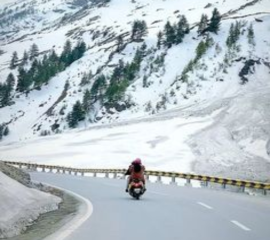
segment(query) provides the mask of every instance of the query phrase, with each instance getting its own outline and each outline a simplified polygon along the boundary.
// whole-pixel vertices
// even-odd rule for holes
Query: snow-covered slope
[[[59,73],[39,90],[32,90],[28,94],[16,93],[14,98],[15,104],[0,109],[0,123],[8,123],[10,134],[1,141],[1,154],[4,158],[37,160],[93,167],[100,166],[122,165],[131,158],[140,155],[149,159],[151,167],[207,173],[225,174],[243,172],[242,177],[269,179],[269,150],[270,122],[269,113],[270,43],[268,38],[270,30],[270,2],[266,0],[192,0],[188,1],[170,0],[137,0],[133,1],[112,0],[106,3],[85,4],[88,1],[70,1],[64,0],[32,1],[24,0],[0,5],[7,6],[3,19],[15,13],[6,13],[11,9],[23,12],[21,18],[5,21],[1,28],[0,49],[4,52],[1,56],[0,69],[0,81],[4,82],[10,72],[18,75],[18,67],[10,71],[9,66],[12,52],[16,50],[21,59],[24,51],[28,50],[34,42],[38,45],[41,53],[38,58],[42,59],[43,53],[54,49],[59,55],[67,38],[75,45],[78,39],[83,39],[88,47],[84,56]],[[84,90],[91,89],[99,74],[105,74],[108,83],[115,67],[121,59],[125,64],[133,60],[137,48],[141,48],[145,42],[146,48],[139,71],[127,88],[122,99],[125,107],[119,110],[116,105],[107,105],[99,101],[94,102],[84,121],[79,122],[79,130],[90,129],[84,132],[69,129],[66,118],[77,100],[82,101]],[[206,36],[198,36],[197,26],[202,14],[207,14],[210,19],[214,7],[218,9],[222,16],[219,34],[210,33],[211,45],[188,73],[188,78],[183,78],[183,72],[190,61],[196,59],[196,48],[202,40],[206,41]],[[105,156],[101,149],[106,149],[107,144],[93,145],[90,151],[85,143],[85,149],[72,144],[71,138],[83,138],[86,143],[91,143],[93,136],[101,137],[108,134],[108,124],[125,122],[128,126],[130,121],[134,123],[135,132],[141,137],[130,135],[120,138],[114,147],[114,142],[109,144],[112,148]],[[190,33],[185,36],[183,42],[168,48],[164,46],[157,48],[157,33],[163,29],[167,21],[174,25],[182,15],[185,15],[190,25]],[[241,20],[241,33],[235,50],[231,53],[226,44],[231,24]],[[134,20],[144,20],[147,25],[147,35],[143,37],[144,41],[131,41],[131,29]],[[131,153],[126,142],[136,139],[146,143],[165,138],[170,140],[162,140],[158,146],[171,142],[164,149],[142,148],[136,147],[137,141],[129,143],[137,150]],[[175,130],[163,129],[165,124],[172,129],[177,129],[175,121],[184,122],[190,126],[183,136]],[[45,130],[54,135],[53,127],[58,124],[57,132],[71,132],[66,135],[35,139]],[[145,134],[148,128],[140,124],[144,119],[155,120],[154,135]],[[255,45],[250,44],[247,37],[248,27],[253,24]],[[88,84],[80,86],[82,75],[91,71],[93,75]],[[120,34],[123,38],[124,46],[121,51],[117,51],[117,38]],[[205,122],[198,128],[191,128],[193,122],[201,121]],[[70,86],[64,94],[64,85],[68,79]],[[126,128],[120,125],[116,132],[125,132]],[[95,158],[88,162],[84,156],[89,154]],[[107,158],[116,159],[114,163],[108,162]],[[179,120],[167,120],[173,117]],[[144,80],[148,81],[145,88]],[[68,154],[69,150],[75,154]],[[250,60],[254,63],[249,66]],[[130,106],[126,108],[127,101]]]
[[[55,196],[50,195],[46,193],[33,189],[27,187],[10,178],[1,172],[0,173],[0,213],[1,211],[0,220],[0,238],[11,237],[19,234],[27,226],[37,219],[40,214],[57,209],[61,199]]]

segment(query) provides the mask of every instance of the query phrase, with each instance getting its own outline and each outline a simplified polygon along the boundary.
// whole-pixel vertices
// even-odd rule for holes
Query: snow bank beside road
[[[28,226],[32,222],[37,219],[40,214],[57,209],[61,199],[55,196],[39,191],[35,189],[28,188],[25,186],[10,178],[1,172],[0,173],[0,238],[10,237],[17,235]]]

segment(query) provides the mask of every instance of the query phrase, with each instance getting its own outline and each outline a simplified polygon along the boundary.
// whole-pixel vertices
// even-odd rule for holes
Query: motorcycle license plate
[[[141,191],[141,189],[139,188],[135,188],[134,191],[135,193],[139,194]]]

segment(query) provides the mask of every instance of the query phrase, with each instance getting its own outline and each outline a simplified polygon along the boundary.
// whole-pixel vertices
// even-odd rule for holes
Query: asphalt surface
[[[91,201],[93,208],[93,213],[79,228],[66,238],[66,240],[163,240],[266,240],[270,240],[270,197],[249,196],[244,194],[206,189],[186,187],[181,187],[173,185],[153,184],[148,183],[146,192],[139,201],[131,198],[128,194],[124,192],[125,186],[125,180],[117,179],[96,178],[57,174],[41,173],[33,173],[31,176],[33,180],[51,184],[74,192]]]

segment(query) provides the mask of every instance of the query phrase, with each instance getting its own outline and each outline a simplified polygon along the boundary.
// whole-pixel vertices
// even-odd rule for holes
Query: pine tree
[[[15,78],[13,74],[11,72],[8,76],[6,81],[9,89],[12,90],[13,90],[13,89],[15,85]]]
[[[32,60],[36,57],[38,56],[39,52],[39,51],[38,47],[35,43],[31,45],[30,50],[30,55],[29,53],[30,57],[30,60]]]
[[[255,46],[255,42],[254,37],[255,36],[253,27],[252,23],[251,23],[248,29],[248,34],[247,35],[248,39],[248,43],[253,46]]]
[[[88,89],[86,90],[85,90],[83,98],[83,108],[86,113],[90,111],[92,103],[92,100],[90,91]]]
[[[216,9],[218,8],[215,8],[212,13],[212,17],[211,17],[209,26],[208,28],[210,32],[213,32],[217,34],[218,33],[221,19],[221,16],[218,10]]]
[[[30,78],[29,77],[27,73],[24,69],[25,68],[20,67],[18,71],[19,72],[17,85],[17,89],[19,92],[23,92],[27,90],[28,90],[29,87],[32,83]]]
[[[67,117],[67,121],[70,128],[75,128],[76,127],[78,123],[77,119],[73,116],[72,112],[71,112],[69,113],[68,113]]]
[[[60,57],[60,61],[63,62],[66,66],[70,64],[71,62],[71,61],[72,45],[70,40],[66,40],[65,45],[64,45],[62,53]],[[55,55],[55,52],[54,53]]]
[[[67,79],[64,86],[64,90],[67,91],[69,89],[70,85],[69,81]]]
[[[80,101],[78,100],[73,106],[72,112],[71,112],[67,115],[67,119],[69,127],[71,128],[75,128],[78,124],[78,122],[84,120],[85,118],[85,112],[82,105]]]
[[[236,24],[232,23],[229,30],[229,34],[227,40],[226,39],[226,44],[228,47],[229,48],[233,48],[231,47],[236,46],[236,44],[240,37],[241,31],[241,23],[238,21],[236,21]]]
[[[90,74],[84,73],[81,80],[80,85],[80,86],[84,86],[88,84],[89,84],[89,75]]]
[[[168,21],[165,26],[164,33],[165,31],[165,38],[164,45],[168,47],[169,48],[175,43],[176,35],[175,30],[171,25],[169,21]]]
[[[3,132],[3,136],[7,136],[9,133],[10,132],[8,126],[4,128]]]
[[[85,112],[82,105],[80,101],[79,100],[74,104],[72,113],[75,118],[75,120],[76,118],[78,122],[84,120],[85,118]]]
[[[106,86],[106,79],[104,75],[103,74],[99,76],[98,76],[96,80],[95,81],[92,86],[91,91],[92,100],[95,102],[98,98],[102,98],[103,92],[105,90]]]
[[[136,20],[133,22],[131,34],[131,39],[132,41],[137,40],[141,40],[143,36],[145,36],[147,33],[147,26],[145,21],[144,20],[140,21],[141,20]]]
[[[21,64],[23,66],[27,64],[29,57],[27,51],[24,51],[23,58]]]
[[[196,49],[196,60],[198,60],[205,54],[207,50],[207,46],[205,42],[202,40],[199,44]]]
[[[163,35],[162,31],[159,31],[157,35],[157,47],[159,50],[162,44],[163,36]]]
[[[18,55],[16,51],[14,51],[12,55],[12,58],[10,64],[10,69],[15,69],[17,65],[18,61]]]
[[[182,42],[185,35],[189,33],[189,25],[185,16],[183,14],[180,18],[180,19],[176,27],[176,34],[175,43],[178,44]]]
[[[118,52],[118,53],[122,50],[123,46],[123,38],[120,34],[117,38],[117,47],[116,52]]]
[[[234,35],[234,26],[233,22],[230,26],[229,33],[228,37],[226,41],[226,44],[230,49],[235,42]]]
[[[207,28],[208,24],[208,16],[206,14],[202,14],[201,17],[200,24],[199,22],[198,29],[198,34],[202,34],[203,31]]]
[[[147,88],[149,85],[147,79],[148,81],[146,74],[143,78],[143,88]]]

